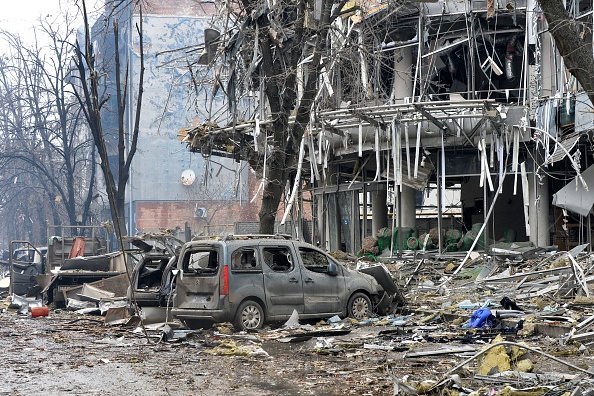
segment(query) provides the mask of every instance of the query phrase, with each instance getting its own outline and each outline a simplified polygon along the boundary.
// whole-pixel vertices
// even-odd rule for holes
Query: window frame
[[[295,259],[294,255],[290,246],[285,245],[281,245],[273,246],[268,245],[262,247],[262,260],[273,272],[278,273],[289,273],[295,270],[296,266],[295,263]],[[275,269],[274,261],[271,263],[267,262],[266,253],[270,253],[273,255],[270,257],[274,258],[278,253],[269,252],[272,250],[283,254],[282,250],[288,253],[285,257],[289,265],[287,269],[282,271]]]
[[[182,263],[182,270],[185,276],[213,276],[217,275],[221,266],[220,253],[219,249],[213,248],[194,248],[185,252]],[[197,253],[208,253],[208,261],[206,267],[194,267],[190,268],[190,261],[192,256]],[[211,261],[212,260],[211,256],[214,252],[216,263],[216,267],[214,268],[210,267]]]
[[[232,252],[231,257],[231,271],[234,273],[262,273],[262,260],[260,259],[258,250],[257,246],[244,246],[236,249]],[[245,264],[241,264],[241,256],[245,253],[250,251],[253,253],[252,258],[255,262],[255,266],[251,267]],[[237,266],[236,261],[238,254],[240,259],[239,266]]]

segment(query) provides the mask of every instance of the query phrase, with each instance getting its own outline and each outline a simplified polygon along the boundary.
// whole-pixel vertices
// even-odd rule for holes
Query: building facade
[[[195,124],[199,114],[207,111],[206,96],[201,97],[203,92],[195,89],[185,55],[189,51],[198,51],[204,40],[204,30],[211,26],[212,17],[216,10],[213,1],[170,0],[161,2],[149,2],[142,11],[142,27],[144,58],[144,76],[139,131],[138,147],[131,166],[129,185],[126,192],[127,208],[126,213],[128,233],[132,235],[162,229],[176,230],[181,239],[196,235],[232,231],[236,221],[256,222],[258,202],[249,202],[255,193],[253,176],[245,162],[224,158],[207,158],[187,151],[179,136],[187,126]],[[128,68],[125,123],[126,132],[133,131],[140,76],[140,41],[137,29],[140,25],[139,8],[117,10],[114,14],[119,22],[120,54],[122,80]],[[102,112],[102,119],[106,143],[110,152],[117,153],[118,126],[114,60],[113,26],[107,24],[107,19],[99,18],[93,27],[99,57],[106,71],[106,93],[110,97]],[[112,10],[106,7],[106,14]],[[117,161],[112,155],[110,161]]]
[[[489,244],[511,239],[545,247],[555,243],[564,247],[590,240],[589,220],[552,205],[554,194],[582,173],[591,163],[590,132],[592,127],[591,102],[567,71],[538,4],[532,1],[448,1],[404,3],[358,1],[348,2],[327,38],[325,73],[318,86],[320,95],[306,143],[300,192],[310,194],[314,240],[329,250],[359,251],[362,239],[386,228],[399,229],[399,234],[419,237],[433,229],[444,230],[435,234],[441,251],[445,230],[454,229],[462,234],[478,233]],[[591,52],[592,2],[567,2],[567,8],[576,22],[583,24],[583,39]],[[254,139],[254,121],[235,126],[249,141]],[[562,227],[564,223],[578,223],[575,236]],[[432,215],[419,217],[421,206],[432,206]],[[435,203],[423,205],[423,196],[436,196]]]

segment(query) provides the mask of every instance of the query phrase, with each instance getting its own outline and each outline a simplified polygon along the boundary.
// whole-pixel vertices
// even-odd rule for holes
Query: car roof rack
[[[206,236],[195,236],[190,240],[195,241],[202,241],[206,240],[223,241],[241,240],[260,239],[278,239],[289,240],[293,239],[292,235],[288,234],[282,234],[278,233],[276,234],[230,234],[223,236],[218,235]]]
[[[293,237],[289,234],[282,234],[278,233],[276,234],[232,234],[226,235],[223,239],[223,241],[237,240],[256,239],[280,239],[289,240]]]
[[[192,237],[191,241],[208,240],[215,240],[217,241],[222,239],[222,237],[217,235],[216,236],[212,236],[198,235],[200,236],[196,236]]]

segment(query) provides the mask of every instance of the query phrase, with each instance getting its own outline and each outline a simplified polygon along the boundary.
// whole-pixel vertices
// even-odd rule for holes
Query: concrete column
[[[400,193],[401,204],[402,226],[403,230],[407,230],[411,228],[415,229],[416,225],[416,190],[410,187],[403,185],[401,195]]]
[[[322,248],[327,248],[326,243],[328,239],[327,232],[325,225],[325,201],[324,203],[325,195],[323,194],[315,194],[314,197],[316,204],[316,220],[317,236],[315,232],[313,236],[317,239],[313,241],[313,244]]]
[[[388,208],[386,203],[387,195],[387,190],[377,190],[371,192],[372,198],[372,226],[373,236],[376,235],[378,230],[385,227],[389,227],[388,220]]]
[[[340,211],[336,193],[331,193],[326,195],[328,204],[326,212],[326,226],[327,232],[326,249],[329,251],[342,250],[341,241],[342,233]]]
[[[410,47],[394,50],[394,69],[393,88],[391,96],[396,103],[401,103],[403,98],[413,96],[413,82],[411,73],[413,64],[412,48]]]
[[[532,174],[528,174],[529,188],[529,198],[530,202],[529,209],[530,235],[529,240],[535,244],[535,246],[541,247],[550,245],[549,229],[550,227],[549,218],[550,202],[548,176],[543,176],[542,180]],[[538,197],[539,199],[538,203],[535,202]]]

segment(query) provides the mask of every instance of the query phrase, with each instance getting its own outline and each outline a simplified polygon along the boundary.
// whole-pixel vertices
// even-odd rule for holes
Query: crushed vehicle
[[[28,241],[12,240],[9,246],[9,275],[10,279],[9,288],[10,293],[25,296],[33,296],[39,291],[35,277],[45,272],[47,247],[36,247]]]
[[[81,286],[85,283],[89,283],[122,274],[126,272],[125,261],[122,252],[109,252],[108,242],[104,237],[93,236],[77,236],[73,237],[55,236],[50,237],[48,246],[45,272],[35,278],[38,284],[42,287],[40,293],[47,295],[47,302],[60,306],[65,303],[68,292]]]
[[[158,268],[161,262],[167,263],[172,255],[179,250],[182,242],[167,232],[157,232],[123,238],[125,242],[134,246],[117,252],[72,257],[64,259],[61,266],[55,266],[49,274],[46,270],[43,293],[47,293],[47,300],[58,305],[67,304],[72,299],[77,300],[94,301],[99,299],[99,295],[91,296],[83,292],[84,287],[109,279],[114,281],[108,282],[113,290],[102,290],[100,294],[112,294],[125,297],[130,288],[127,271],[145,262],[146,271],[153,275],[146,278],[142,276],[142,282],[149,279],[157,279],[160,285],[161,277],[156,273],[160,270],[162,274],[164,268]],[[146,299],[150,300],[153,295],[145,289]],[[80,252],[85,251],[86,243],[79,246]],[[138,293],[139,298],[143,298],[142,293]],[[92,247],[91,251],[98,251]],[[73,245],[72,251],[76,250]],[[105,283],[102,287],[107,287]]]
[[[134,267],[131,276],[131,284],[128,289],[128,301],[134,301],[138,307],[160,307],[167,306],[167,298],[170,294],[169,291],[171,287],[172,275],[172,270],[177,261],[177,257],[184,242],[169,234],[151,234],[147,235],[127,238],[127,241],[139,248],[142,253]]]
[[[394,309],[395,305],[403,302],[394,282],[383,268],[379,272],[383,287],[374,277],[378,271],[374,269],[371,275],[358,271],[348,269],[326,253],[310,244],[277,236],[232,236],[193,240],[184,244],[176,262],[169,262],[163,275],[160,290],[154,289],[153,304],[159,304],[159,300],[171,290],[172,300],[171,315],[181,321],[189,328],[207,327],[216,322],[231,322],[239,330],[260,329],[265,323],[286,320],[296,311],[300,318],[308,319],[339,315],[362,319],[374,313],[384,314]],[[134,274],[136,290],[142,285],[142,273],[146,271],[147,265],[138,267]]]
[[[8,264],[9,270],[8,278],[9,292],[14,295],[32,297],[49,292],[48,297],[49,303],[56,296],[55,285],[57,280],[56,273],[60,270],[64,271],[77,268],[76,261],[85,258],[85,263],[82,268],[97,267],[104,268],[105,258],[101,264],[94,260],[86,260],[90,256],[108,254],[108,239],[100,235],[104,230],[105,226],[51,226],[48,230],[48,235],[60,228],[62,235],[48,236],[48,247],[37,247],[29,241],[23,240],[12,240],[9,244]],[[64,232],[68,229],[74,229],[78,232],[82,231],[91,235],[70,237],[64,236]],[[76,273],[77,278],[82,274]]]

